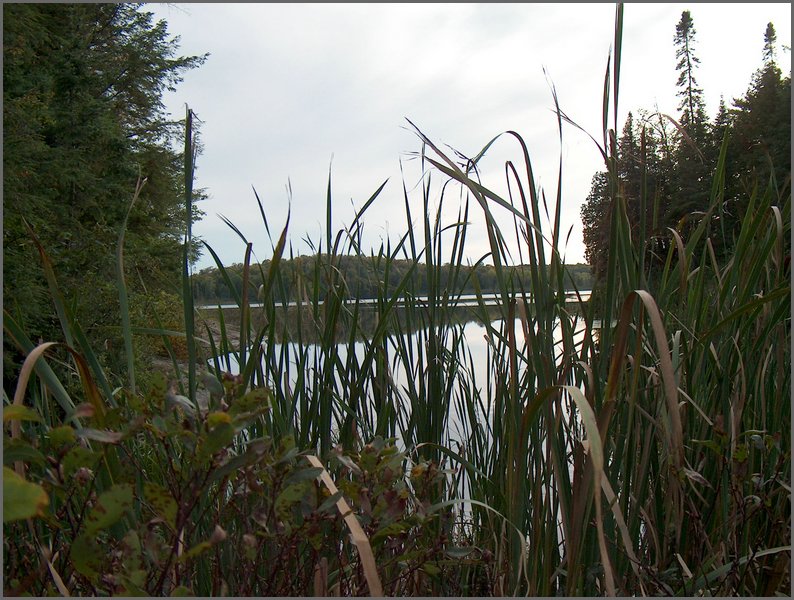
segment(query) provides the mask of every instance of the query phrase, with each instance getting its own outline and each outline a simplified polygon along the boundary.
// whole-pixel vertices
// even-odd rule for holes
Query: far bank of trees
[[[764,32],[760,66],[754,74],[745,94],[728,105],[722,98],[717,113],[711,120],[706,113],[703,90],[699,85],[696,29],[690,11],[684,11],[676,27],[674,38],[677,73],[678,114],[673,116],[675,123],[657,111],[641,110],[628,114],[617,144],[618,194],[624,198],[632,236],[650,241],[646,267],[664,261],[670,242],[669,227],[677,230],[685,239],[701,213],[707,210],[713,197],[712,183],[717,167],[723,140],[727,138],[724,190],[715,190],[722,202],[711,240],[718,258],[728,250],[754,187],[762,191],[771,184],[781,196],[790,192],[791,140],[791,77],[783,75],[777,61],[777,40],[773,24],[769,23]],[[610,211],[614,209],[607,172],[598,172],[592,178],[591,189],[581,210],[586,257],[598,282],[605,277],[610,233]]]
[[[375,256],[352,255],[334,257],[334,272],[337,272],[346,294],[352,298],[376,298],[386,279],[387,290],[394,290],[410,271],[414,261],[406,259],[389,260],[387,269],[386,261]],[[282,261],[279,266],[280,284],[274,287],[275,298],[279,301],[302,299],[306,293],[311,298],[316,292],[319,298],[325,298],[328,292],[328,261],[326,255],[300,256]],[[192,279],[197,304],[227,303],[234,301],[235,296],[242,297],[243,281],[243,264],[235,264],[224,268],[228,281],[219,269],[212,267],[195,274]],[[455,289],[447,289],[447,283],[450,279],[450,264],[439,267],[438,288],[452,294],[460,293],[471,294],[478,292],[489,293],[498,289],[495,268],[491,265],[480,264],[475,267],[461,265]],[[565,284],[567,289],[590,290],[593,282],[592,273],[588,264],[566,265],[566,279]],[[260,265],[252,265],[249,272],[248,300],[257,302],[257,291],[262,283],[262,273],[266,276],[270,268],[270,261],[265,261]],[[423,294],[427,292],[427,272],[424,264],[420,263],[414,269],[411,289]],[[529,289],[529,266],[504,267],[507,276],[521,283],[521,289]]]

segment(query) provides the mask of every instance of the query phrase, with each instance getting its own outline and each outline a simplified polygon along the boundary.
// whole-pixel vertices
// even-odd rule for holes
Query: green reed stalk
[[[188,359],[188,396],[191,400],[195,400],[196,382],[196,357],[193,294],[191,280],[189,255],[192,240],[193,196],[194,167],[196,149],[192,141],[193,129],[192,121],[194,113],[186,106],[184,158],[185,184],[185,201],[186,229],[183,250],[182,296],[184,307],[184,318]],[[198,403],[195,408],[198,412]]]

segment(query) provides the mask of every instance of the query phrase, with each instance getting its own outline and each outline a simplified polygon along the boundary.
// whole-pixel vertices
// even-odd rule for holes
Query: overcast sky
[[[260,261],[272,254],[251,186],[262,199],[272,229],[280,230],[286,219],[291,184],[290,238],[295,254],[311,253],[307,240],[324,247],[326,191],[331,168],[334,232],[350,223],[354,214],[385,179],[389,183],[365,217],[365,241],[376,248],[388,237],[394,241],[407,230],[402,183],[408,188],[415,224],[422,204],[419,165],[409,155],[422,147],[418,137],[407,127],[407,117],[440,147],[450,146],[472,157],[493,137],[512,128],[526,140],[537,183],[552,200],[557,194],[557,169],[562,156],[563,231],[573,228],[564,252],[567,262],[584,262],[580,208],[589,191],[592,175],[603,166],[597,148],[584,134],[567,125],[560,146],[551,88],[553,82],[563,111],[599,139],[604,74],[614,32],[615,4],[215,4],[146,5],[169,24],[169,32],[180,37],[180,54],[211,54],[204,65],[186,74],[177,91],[165,97],[166,108],[179,119],[187,103],[200,119],[204,150],[197,162],[196,183],[210,195],[201,205],[207,216],[193,230],[210,244],[225,264],[242,262],[245,246],[218,216],[225,215],[249,238]],[[619,129],[628,111],[656,109],[677,116],[674,34],[683,9],[691,12],[696,31],[697,79],[705,94],[709,119],[715,115],[721,93],[728,103],[745,93],[754,71],[761,66],[764,30],[773,21],[778,35],[778,61],[785,74],[789,72],[791,4],[629,4],[625,6],[619,106]],[[504,160],[520,161],[519,147],[505,135],[483,162],[483,184],[504,192]],[[489,250],[482,221],[474,215],[466,246],[472,262]],[[446,223],[454,220],[459,194],[446,194]],[[197,268],[215,264],[206,251]]]

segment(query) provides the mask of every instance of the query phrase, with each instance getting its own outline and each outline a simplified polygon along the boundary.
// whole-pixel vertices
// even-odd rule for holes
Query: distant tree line
[[[727,136],[726,175],[720,210],[713,222],[712,241],[718,258],[730,248],[735,230],[745,211],[753,186],[759,186],[762,192],[772,179],[781,194],[790,189],[791,137],[791,76],[783,76],[776,60],[776,36],[773,24],[769,23],[764,33],[762,64],[754,74],[745,94],[728,107],[722,97],[716,117],[710,121],[706,113],[702,90],[695,75],[700,62],[696,52],[696,32],[691,13],[684,10],[676,27],[674,41],[677,64],[677,95],[680,100],[674,122],[656,111],[639,110],[637,114],[629,113],[617,144],[617,194],[624,199],[633,239],[643,235],[648,242],[649,254],[646,266],[664,260],[670,243],[669,227],[685,236],[697,222],[699,214],[708,209],[712,196],[712,183],[723,142]],[[581,210],[586,257],[598,282],[605,278],[613,198],[610,194],[610,181],[606,172],[598,172],[592,177],[591,189]]]
[[[392,293],[411,269],[414,261],[407,259],[388,260],[388,270],[385,259],[376,256],[346,255],[333,257],[334,264],[346,294],[352,298],[377,298],[385,283],[387,293]],[[273,287],[276,301],[288,301],[303,298],[305,293],[310,299],[316,292],[322,299],[328,294],[328,255],[300,256],[282,261],[279,265],[279,284]],[[224,269],[233,290],[220,270],[214,267],[203,269],[192,277],[196,302],[200,304],[230,303],[236,296],[243,297],[243,264],[234,264]],[[453,289],[446,289],[451,294],[472,294],[478,291],[489,293],[498,290],[495,267],[479,263],[476,267],[463,265],[457,279],[460,283]],[[590,290],[593,282],[591,267],[585,264],[566,265],[565,289]],[[256,303],[259,287],[270,268],[270,261],[266,260],[259,265],[251,265],[249,272],[248,300]],[[416,294],[424,294],[428,292],[426,266],[420,262],[413,271],[410,289]],[[504,266],[506,276],[528,289],[530,276],[528,266]],[[438,268],[438,288],[443,291],[450,280],[451,265],[443,265]]]

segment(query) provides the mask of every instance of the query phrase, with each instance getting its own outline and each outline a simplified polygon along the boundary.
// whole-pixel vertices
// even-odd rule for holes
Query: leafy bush
[[[178,294],[161,290],[139,294],[130,305],[132,323],[140,328],[146,328],[155,323],[162,330],[174,332],[184,332],[185,327],[182,300]],[[179,360],[185,361],[188,357],[187,346],[184,336],[171,335],[166,338],[149,335],[134,336],[136,355],[143,359],[152,357],[169,358],[172,353]]]
[[[470,551],[463,562],[449,542],[450,516],[429,503],[426,492],[446,475],[433,463],[418,463],[406,474],[407,456],[379,437],[355,453],[336,447],[322,467],[313,466],[290,438],[251,437],[252,425],[268,418],[270,392],[260,388],[235,397],[238,387],[232,377],[226,378],[224,389],[197,418],[186,399],[168,390],[164,379],[155,377],[153,385],[142,395],[123,394],[117,409],[99,411],[90,404],[79,405],[73,422],[47,425],[36,410],[7,405],[5,421],[25,421],[19,436],[4,435],[5,465],[19,465],[20,476],[7,467],[4,482],[4,591],[8,594],[138,595],[186,594],[275,596],[328,594],[359,595],[369,591],[360,553],[351,541],[336,502],[345,497],[368,537],[385,594],[459,594],[463,572],[475,562]],[[317,479],[324,472],[334,476],[340,491],[333,493]]]

